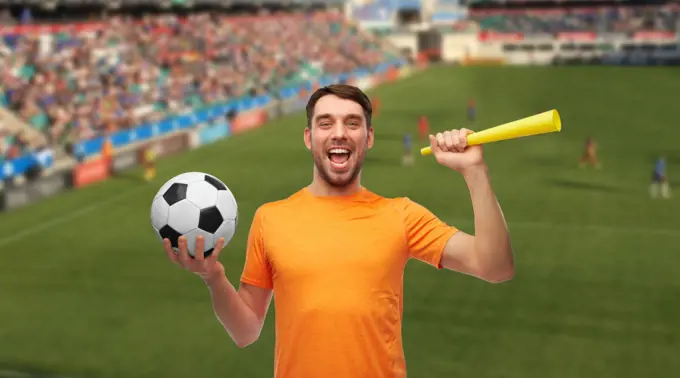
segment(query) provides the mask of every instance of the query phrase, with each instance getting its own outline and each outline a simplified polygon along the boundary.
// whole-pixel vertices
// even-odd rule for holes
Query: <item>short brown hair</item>
[[[364,92],[360,89],[358,87],[344,84],[335,84],[317,89],[310,97],[306,106],[307,122],[307,126],[311,127],[314,110],[316,103],[323,97],[327,95],[334,95],[340,98],[353,101],[357,103],[362,107],[367,124],[367,128],[371,126],[372,110],[372,105],[370,100]]]

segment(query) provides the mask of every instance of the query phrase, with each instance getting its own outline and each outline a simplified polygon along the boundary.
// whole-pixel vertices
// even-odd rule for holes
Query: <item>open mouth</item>
[[[328,157],[330,161],[332,167],[336,169],[343,169],[347,167],[351,153],[349,149],[343,148],[333,148],[328,151]]]

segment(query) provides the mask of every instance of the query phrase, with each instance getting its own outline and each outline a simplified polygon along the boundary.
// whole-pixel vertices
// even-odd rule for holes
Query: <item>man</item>
[[[152,142],[144,148],[142,157],[144,170],[144,178],[146,181],[150,181],[154,179],[156,175],[156,160],[158,153],[158,147],[156,143]]]
[[[474,98],[469,98],[467,105],[467,115],[468,121],[470,124],[474,124],[476,117],[477,112],[476,111],[476,102]]]
[[[447,268],[491,282],[510,280],[514,272],[513,257],[505,221],[492,189],[480,146],[466,147],[466,137],[470,130],[454,130],[429,137],[437,162],[461,174],[469,187],[474,210],[476,235],[472,236],[446,224],[425,208],[407,198],[384,198],[361,186],[360,177],[365,155],[375,142],[371,122],[372,111],[369,99],[355,86],[333,85],[318,89],[309,99],[304,141],[314,160],[312,183],[286,199],[262,205],[256,212],[250,230],[240,289],[236,290],[224,275],[224,267],[217,261],[224,240],[219,240],[211,256],[205,259],[200,253],[194,260],[188,256],[186,238],[180,237],[178,254],[174,253],[168,240],[163,241],[170,260],[201,277],[208,286],[217,317],[238,346],[244,347],[258,340],[273,293],[276,297],[276,317],[275,378],[359,377],[406,377],[401,331],[404,268],[409,259],[416,258],[439,269]],[[198,238],[197,249],[203,248],[203,240]]]
[[[660,195],[662,199],[667,199],[671,197],[671,193],[670,186],[666,174],[666,167],[665,160],[662,156],[656,160],[654,169],[652,175],[652,181],[650,185],[650,194],[651,198],[658,198]]]
[[[402,165],[407,166],[411,166],[414,164],[414,160],[412,150],[412,139],[411,134],[406,134],[404,135],[403,142],[403,147],[404,149],[403,154]]]
[[[600,168],[600,163],[597,154],[597,143],[593,137],[589,137],[586,141],[583,153],[579,161],[579,166],[583,167],[586,165],[590,165],[596,168]]]
[[[418,125],[418,128],[420,139],[423,140],[429,135],[429,125],[428,118],[424,115],[420,117]]]

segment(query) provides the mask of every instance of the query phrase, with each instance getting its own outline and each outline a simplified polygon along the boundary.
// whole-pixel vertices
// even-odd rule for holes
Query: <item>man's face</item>
[[[367,150],[373,146],[373,129],[368,127],[362,107],[357,103],[351,100],[342,99],[333,95],[325,95],[316,104],[310,126],[305,129],[304,138],[306,147],[312,152],[316,168],[323,180],[333,187],[343,187],[353,183],[358,176]]]

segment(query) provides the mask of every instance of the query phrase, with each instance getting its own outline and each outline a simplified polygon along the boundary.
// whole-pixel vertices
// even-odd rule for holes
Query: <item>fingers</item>
[[[180,236],[178,241],[179,255],[179,259],[180,263],[184,268],[189,267],[191,263],[190,258],[188,252],[187,244],[187,240],[185,236]]]
[[[465,128],[462,128],[458,133],[458,139],[459,147],[461,150],[461,152],[468,146],[467,137],[469,135],[473,133],[474,132],[470,130]]]
[[[467,135],[472,132],[466,129],[456,130],[455,129],[450,131],[446,131],[442,133],[438,133],[437,135],[433,137],[431,135],[431,143],[433,143],[433,152],[438,151],[434,148],[434,144],[436,144],[439,150],[445,152],[463,152],[467,146]]]
[[[218,259],[220,253],[224,246],[224,238],[222,237],[220,238],[219,238],[215,245],[212,253],[208,258],[209,260],[213,260],[213,261]]]
[[[438,141],[437,137],[431,134],[430,133],[429,137],[431,145],[432,152],[435,154],[442,151],[442,150]]]
[[[194,259],[198,262],[200,262],[204,261],[204,239],[202,235],[197,235],[196,240],[194,252]]]
[[[171,261],[176,264],[180,264],[180,262],[178,256],[173,249],[171,245],[171,243],[169,239],[165,238],[163,241],[164,251],[165,249],[166,254],[170,260]]]

